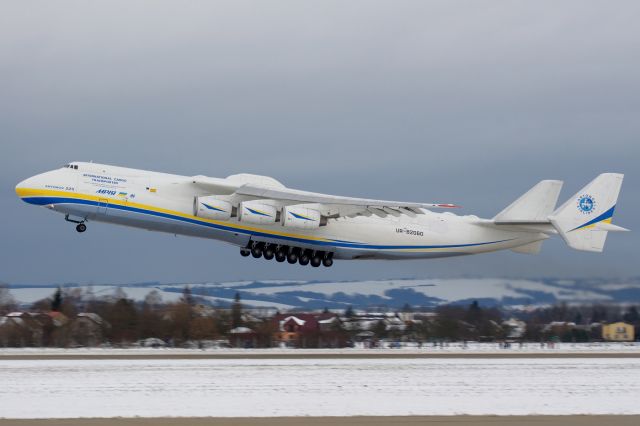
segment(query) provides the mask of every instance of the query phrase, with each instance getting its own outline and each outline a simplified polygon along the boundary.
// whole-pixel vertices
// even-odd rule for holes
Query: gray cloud
[[[73,160],[86,160],[186,174],[221,176],[242,171],[272,175],[292,187],[346,195],[463,203],[466,213],[491,216],[541,178],[565,179],[564,199],[603,170],[627,173],[615,221],[632,229],[639,204],[637,165],[640,155],[640,32],[635,21],[640,9],[636,2],[567,1],[563,2],[384,1],[318,2],[117,2],[73,2],[4,4],[0,16],[0,146],[3,257],[0,261],[0,279],[23,282],[66,281],[192,280],[268,277],[317,277],[346,278],[439,275],[638,275],[635,248],[640,241],[635,233],[611,236],[603,256],[572,252],[560,241],[547,242],[542,254],[535,257],[506,253],[437,261],[339,263],[338,268],[321,272],[242,260],[233,248],[216,243],[95,224],[87,235],[79,236],[56,215],[25,205],[15,198],[13,187],[20,179]]]

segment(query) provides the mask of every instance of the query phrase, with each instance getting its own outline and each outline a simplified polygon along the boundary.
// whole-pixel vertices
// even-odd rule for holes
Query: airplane
[[[220,240],[240,247],[240,255],[294,264],[331,267],[334,259],[423,259],[475,254],[509,249],[519,253],[535,254],[540,251],[543,241],[558,233],[571,248],[584,251],[602,252],[608,232],[628,230],[611,223],[623,179],[623,174],[611,173],[601,174],[556,209],[556,204],[563,182],[556,180],[543,180],[491,219],[484,219],[471,215],[459,216],[448,211],[436,212],[431,210],[458,208],[454,204],[389,201],[338,196],[291,189],[271,177],[243,173],[221,178],[202,176],[184,176],[85,162],[72,162],[60,168],[28,178],[16,185],[16,193],[23,201],[62,213],[67,221],[76,224],[77,233],[85,233],[89,221],[103,222],[175,234]]]

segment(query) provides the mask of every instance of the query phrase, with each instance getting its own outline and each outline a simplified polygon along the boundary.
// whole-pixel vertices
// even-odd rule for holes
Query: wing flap
[[[392,201],[348,197],[323,194],[297,190],[288,188],[274,189],[251,185],[243,185],[234,192],[240,195],[288,201],[299,203],[317,203],[333,205],[344,205],[368,207],[375,207],[392,209],[398,212],[400,208],[416,209],[423,209],[442,208],[446,209],[455,208],[459,208],[459,206],[453,204],[433,203],[423,203]]]
[[[213,178],[205,176],[192,176],[192,183],[197,187],[213,195],[231,195],[236,202],[258,199],[269,200],[283,206],[288,205],[307,204],[314,208],[321,210],[323,215],[331,217],[349,216],[353,217],[361,215],[366,216],[374,215],[381,217],[406,215],[412,217],[425,214],[424,209],[451,209],[460,207],[454,204],[440,203],[420,203],[370,199],[349,197],[310,192],[287,188],[275,180],[271,182],[269,177],[249,175],[235,175],[225,179]]]

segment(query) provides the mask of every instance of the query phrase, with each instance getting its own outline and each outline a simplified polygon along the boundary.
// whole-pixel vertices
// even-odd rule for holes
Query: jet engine
[[[275,207],[265,204],[253,201],[244,201],[246,202],[241,202],[238,211],[238,217],[240,222],[259,224],[272,224],[276,222],[278,218],[278,213]]]
[[[283,226],[287,227],[303,229],[309,229],[318,228],[321,224],[321,214],[316,210],[301,207],[291,206],[287,206],[282,209],[281,221]]]
[[[194,216],[216,220],[228,220],[231,218],[233,211],[233,207],[231,203],[219,199],[213,196],[206,196],[202,197],[196,197],[194,203]]]

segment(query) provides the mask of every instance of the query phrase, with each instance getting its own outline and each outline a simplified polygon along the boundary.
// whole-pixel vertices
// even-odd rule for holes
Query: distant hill
[[[251,281],[208,283],[177,283],[173,284],[145,283],[122,285],[99,285],[89,286],[70,284],[62,286],[68,288],[80,288],[96,297],[112,297],[116,291],[122,290],[132,299],[141,302],[150,291],[157,290],[165,302],[179,300],[185,285],[190,286],[193,294],[203,303],[219,306],[231,305],[236,292],[240,293],[244,305],[251,307],[271,307],[279,309],[341,309],[351,305],[355,308],[399,308],[407,304],[416,307],[431,307],[450,303],[467,304],[476,299],[483,305],[497,305],[516,308],[520,307],[549,305],[560,302],[575,303],[640,303],[640,277],[621,280],[587,279],[566,280],[554,279],[539,279],[465,278],[461,279],[397,279],[366,281]],[[28,286],[24,285],[10,285],[10,292],[19,303],[26,306],[38,300],[52,295],[57,285]]]

